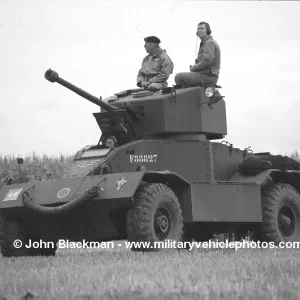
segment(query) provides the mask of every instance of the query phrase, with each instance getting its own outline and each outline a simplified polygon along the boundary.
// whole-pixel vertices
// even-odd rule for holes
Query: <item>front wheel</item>
[[[126,223],[127,237],[129,242],[135,242],[130,249],[137,251],[155,251],[160,250],[169,245],[168,243],[163,243],[167,240],[171,240],[176,242],[181,241],[183,230],[183,222],[182,213],[178,199],[172,190],[165,185],[160,183],[147,183],[146,185],[140,186],[134,198],[135,203],[133,208],[128,211]]]
[[[56,245],[52,248],[38,248],[26,247],[30,239],[33,242],[38,240],[36,239],[31,239],[26,229],[25,224],[17,220],[8,220],[4,217],[0,217],[0,251],[3,257],[11,257],[34,256],[55,256],[55,252],[57,248]]]
[[[14,220],[8,220],[4,217],[0,217],[0,247],[1,253],[3,257],[24,256],[31,256],[31,250],[24,246],[28,243],[28,239],[24,225],[18,221]]]

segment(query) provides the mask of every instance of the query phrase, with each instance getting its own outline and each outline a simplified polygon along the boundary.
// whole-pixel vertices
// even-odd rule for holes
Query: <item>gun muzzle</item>
[[[57,72],[54,71],[50,69],[46,71],[44,76],[48,81],[53,82],[57,82],[58,77],[59,77]]]

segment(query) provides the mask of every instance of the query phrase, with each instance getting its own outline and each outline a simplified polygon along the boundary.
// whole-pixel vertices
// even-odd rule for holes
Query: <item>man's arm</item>
[[[140,86],[141,83],[146,81],[144,74],[140,71],[142,71],[142,68],[141,68],[138,73],[137,78],[137,86]]]
[[[172,74],[174,66],[170,58],[166,57],[162,59],[162,65],[160,70],[158,74],[149,80],[150,83],[163,83],[167,81],[170,75],[171,74]]]
[[[142,73],[143,67],[143,65],[145,61],[148,56],[147,56],[143,59],[142,64],[142,68],[138,71],[137,80],[137,86],[140,87],[141,87],[141,83],[143,82],[147,82],[146,81],[145,75]]]
[[[206,69],[207,69],[207,67],[211,66],[213,60],[215,55],[215,51],[216,49],[214,44],[212,43],[206,43],[204,46],[203,52],[202,55],[202,59],[199,63],[195,64],[193,70],[196,71],[200,71]]]

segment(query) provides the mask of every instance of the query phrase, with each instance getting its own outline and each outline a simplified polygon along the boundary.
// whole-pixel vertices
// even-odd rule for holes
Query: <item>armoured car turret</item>
[[[131,141],[143,138],[157,138],[162,137],[172,139],[184,138],[184,136],[189,139],[193,137],[210,140],[223,138],[227,133],[225,103],[217,88],[210,86],[205,88],[197,87],[186,89],[166,88],[162,90],[151,91],[142,89],[135,89],[127,90],[117,93],[106,102],[91,95],[70,83],[59,77],[55,71],[49,69],[45,74],[45,78],[51,82],[56,82],[60,84],[102,108],[102,112],[93,114],[103,134],[102,142],[109,136],[115,136],[119,145]],[[213,108],[211,107],[218,102],[218,106]]]

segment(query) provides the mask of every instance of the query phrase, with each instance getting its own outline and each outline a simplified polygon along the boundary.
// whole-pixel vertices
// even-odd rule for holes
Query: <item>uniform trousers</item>
[[[218,77],[214,76],[209,76],[206,74],[198,72],[180,72],[182,73],[177,73],[175,77],[175,81],[176,85],[180,85],[185,88],[185,87],[189,87],[202,85],[202,83],[205,85],[210,84],[214,85],[217,83]]]

